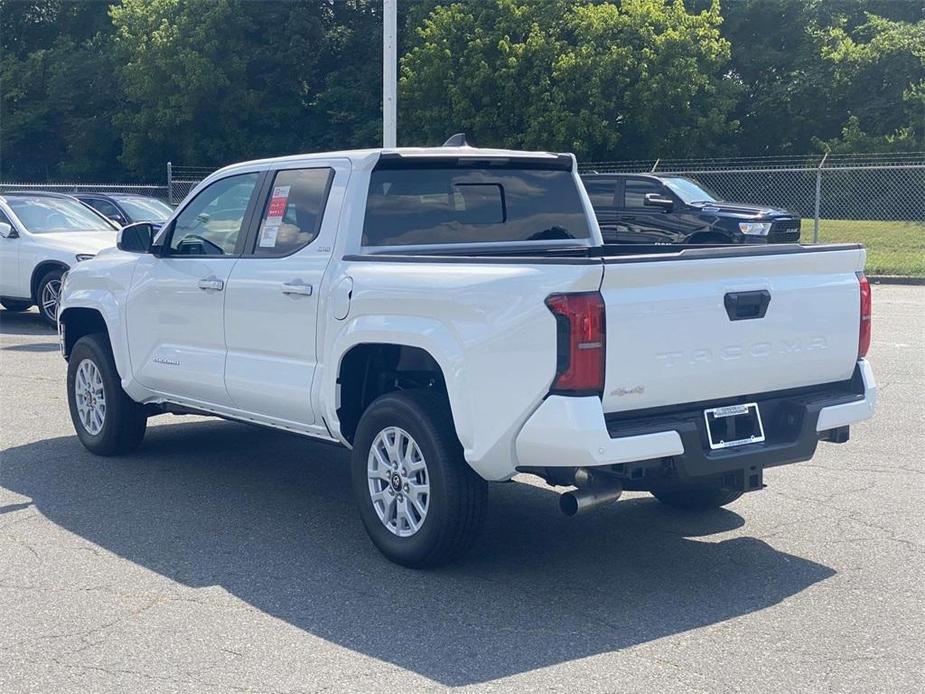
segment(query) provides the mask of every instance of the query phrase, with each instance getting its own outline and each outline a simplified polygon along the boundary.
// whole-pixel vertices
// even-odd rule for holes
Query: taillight
[[[869,282],[863,272],[858,272],[857,275],[859,283],[860,293],[860,319],[858,353],[858,358],[865,357],[870,347],[871,337],[871,318],[872,312],[871,289]]]
[[[557,324],[557,356],[556,375],[551,392],[574,395],[601,395],[604,384],[605,332],[604,301],[599,292],[553,294],[546,299],[546,304],[555,316]]]

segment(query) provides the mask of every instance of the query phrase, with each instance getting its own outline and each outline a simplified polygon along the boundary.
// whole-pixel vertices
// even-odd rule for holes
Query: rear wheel
[[[694,511],[718,508],[735,501],[742,495],[742,491],[721,487],[708,488],[674,489],[670,491],[651,491],[652,495],[664,504],[675,508]]]
[[[68,401],[72,421],[80,441],[87,449],[96,454],[106,456],[128,453],[139,446],[145,434],[147,418],[143,407],[134,401],[123,391],[108,340],[104,334],[98,333],[80,338],[74,346],[69,357],[67,381]]]
[[[57,315],[60,298],[62,279],[64,272],[62,269],[53,269],[46,273],[40,281],[36,293],[39,312],[43,319],[52,326],[56,326],[57,322]]]
[[[390,393],[375,400],[361,417],[354,442],[352,462],[352,485],[363,523],[374,544],[391,561],[414,568],[431,567],[447,563],[458,557],[472,545],[483,523],[487,485],[466,463],[444,397],[424,390]]]
[[[0,304],[7,310],[13,312],[20,312],[28,310],[32,306],[32,302],[27,300],[1,299]]]

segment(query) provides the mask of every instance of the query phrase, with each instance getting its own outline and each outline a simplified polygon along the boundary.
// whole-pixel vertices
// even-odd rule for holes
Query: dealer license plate
[[[738,405],[733,405],[704,410],[704,415],[710,448],[715,450],[765,441],[765,436],[757,402]]]

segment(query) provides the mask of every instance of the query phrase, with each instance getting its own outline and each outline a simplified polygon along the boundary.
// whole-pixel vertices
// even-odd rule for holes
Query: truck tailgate
[[[865,251],[857,246],[750,255],[694,251],[663,260],[656,256],[644,258],[606,258],[601,290],[606,308],[606,371],[603,403],[605,412],[617,412],[736,397],[850,379],[857,359],[859,324],[859,286],[856,273],[864,268]]]

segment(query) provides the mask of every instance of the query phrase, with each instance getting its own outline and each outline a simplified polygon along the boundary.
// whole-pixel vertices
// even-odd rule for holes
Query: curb
[[[908,285],[912,286],[919,285],[925,285],[925,277],[900,276],[886,275],[882,276],[876,275],[872,275],[867,277],[870,282],[877,284],[902,285]]]

